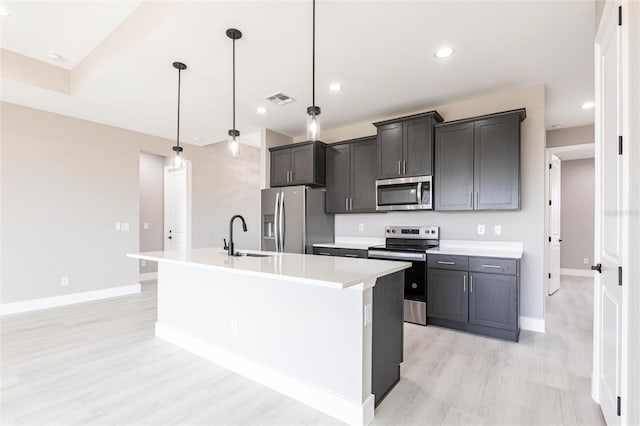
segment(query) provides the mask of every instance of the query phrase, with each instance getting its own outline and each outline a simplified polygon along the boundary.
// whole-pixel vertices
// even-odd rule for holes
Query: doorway
[[[185,251],[191,248],[191,213],[192,205],[191,182],[191,162],[183,159],[183,166],[179,168],[175,168],[171,163],[164,167],[164,250],[170,250]]]

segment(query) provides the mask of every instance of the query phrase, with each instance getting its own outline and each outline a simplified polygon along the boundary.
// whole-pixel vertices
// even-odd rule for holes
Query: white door
[[[594,374],[598,375],[598,385],[597,394],[607,425],[617,425],[621,423],[617,412],[621,386],[621,346],[622,292],[619,283],[618,269],[622,264],[622,159],[619,154],[618,139],[622,129],[621,124],[622,111],[621,104],[621,35],[618,24],[617,7],[609,7],[609,13],[603,17],[605,24],[599,33],[596,43],[597,101],[596,116],[596,174],[597,178],[596,203],[596,251],[595,255],[596,263],[601,264],[601,273],[596,273],[595,298],[596,307],[594,327]]]
[[[177,169],[170,166],[165,167],[164,180],[164,196],[165,250],[186,250],[190,245],[190,163],[184,160],[184,167]]]
[[[555,155],[551,155],[549,175],[549,186],[550,202],[551,202],[549,215],[550,221],[549,227],[550,233],[548,241],[549,247],[549,259],[548,294],[551,295],[560,289],[560,251],[561,207],[561,160]]]

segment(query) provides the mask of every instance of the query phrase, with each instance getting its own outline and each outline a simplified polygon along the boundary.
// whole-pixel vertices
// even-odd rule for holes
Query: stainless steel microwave
[[[418,177],[398,178],[390,179],[376,180],[376,210],[381,211],[404,210],[432,210],[432,176],[420,176]]]

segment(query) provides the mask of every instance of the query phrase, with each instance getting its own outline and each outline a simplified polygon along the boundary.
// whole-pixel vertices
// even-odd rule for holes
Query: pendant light
[[[181,62],[173,62],[173,67],[178,70],[178,97],[177,120],[177,130],[176,145],[171,148],[175,153],[173,164],[173,168],[183,168],[183,161],[181,155],[183,149],[180,145],[180,105],[181,83],[181,72],[188,68],[185,64]]]
[[[315,0],[313,0],[313,12],[312,14],[313,18],[312,29],[312,105],[307,108],[307,139],[313,141],[319,140],[320,134],[320,120],[321,108],[315,105],[315,4]]]
[[[239,140],[240,132],[236,128],[236,97],[235,86],[236,88],[235,79],[235,41],[241,38],[242,34],[239,30],[231,28],[226,30],[226,35],[232,40],[233,46],[232,60],[233,66],[233,72],[232,70],[233,78],[233,127],[228,132],[228,141],[231,152],[234,157],[239,156]]]

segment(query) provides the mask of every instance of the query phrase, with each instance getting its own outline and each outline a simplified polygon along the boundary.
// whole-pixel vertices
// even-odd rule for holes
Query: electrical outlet
[[[149,228],[149,224],[148,222],[144,222],[143,224],[143,228],[144,230],[148,230]]]
[[[477,227],[477,231],[478,235],[484,235],[485,233],[485,225],[481,224],[480,223]]]
[[[589,258],[584,258],[583,260],[583,264],[585,265],[589,265],[590,264],[589,262]]]
[[[121,224],[121,231],[126,232],[130,230],[130,226],[128,222],[127,224],[126,222]]]
[[[62,277],[61,278],[61,286],[68,286],[69,284],[69,278],[68,276],[64,276]]]
[[[237,336],[239,331],[238,320],[231,320],[230,323],[230,331],[231,335],[236,336]]]
[[[494,235],[501,235],[501,225],[494,225]]]
[[[364,223],[359,223],[358,226],[358,231],[360,232],[364,232]]]
[[[146,260],[142,259],[140,262],[140,266],[143,267],[147,266],[146,265]]]

